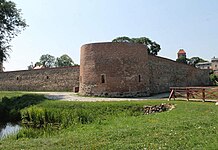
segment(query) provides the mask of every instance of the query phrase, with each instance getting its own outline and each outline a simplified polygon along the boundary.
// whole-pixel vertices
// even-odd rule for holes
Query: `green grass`
[[[0,103],[0,115],[1,121],[6,121],[6,122],[10,121],[11,122],[16,121],[20,121],[21,119],[21,109],[26,108],[30,106],[35,105],[42,102],[42,101],[46,100],[44,96],[43,95],[35,94],[23,94],[25,95],[16,96],[8,98],[9,97],[3,97]]]
[[[24,127],[18,134],[2,140],[0,142],[0,149],[74,149],[157,149],[217,149],[218,145],[218,107],[213,104],[215,103],[192,102],[180,101],[172,101],[168,102],[175,104],[176,108],[170,111],[166,112],[147,115],[143,114],[142,109],[144,105],[154,105],[162,103],[168,103],[167,101],[153,100],[147,101],[133,101],[111,102],[71,102],[44,100],[38,103],[34,95],[21,96],[18,101],[14,96],[23,95],[19,92],[1,92],[0,97],[7,96],[8,93],[11,98],[9,99],[4,99],[9,101],[6,106],[15,107],[15,106],[11,101],[13,100],[22,107],[21,113],[23,121],[31,127]],[[35,102],[30,105],[19,102],[21,100]]]
[[[16,91],[10,92],[12,91],[0,91],[0,101],[1,103],[1,99],[6,96],[10,98],[10,97],[19,96],[23,95],[24,93],[25,92]]]
[[[41,128],[24,128],[16,135],[0,141],[0,149],[73,149],[183,149],[217,149],[218,145],[218,107],[213,104],[215,103],[192,102],[180,101],[170,101],[170,103],[176,104],[176,108],[170,111],[148,115],[143,115],[141,108],[145,105],[153,105],[163,103],[168,103],[167,101],[153,100],[151,101],[140,101],[108,102],[74,102],[52,101],[44,101],[36,105],[23,109],[22,113],[24,120],[31,122],[36,121],[36,124],[42,124]]]

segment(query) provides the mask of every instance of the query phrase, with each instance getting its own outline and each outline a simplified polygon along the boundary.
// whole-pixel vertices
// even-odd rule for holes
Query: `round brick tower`
[[[79,92],[81,95],[96,96],[122,97],[128,97],[145,96],[149,95],[149,78],[147,77],[149,74],[147,49],[144,45],[139,44],[123,43],[111,43],[95,43],[83,45],[81,48],[80,65],[80,87]]]

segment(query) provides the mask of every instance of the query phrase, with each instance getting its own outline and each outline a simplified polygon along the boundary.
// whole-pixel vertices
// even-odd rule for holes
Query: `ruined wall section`
[[[74,66],[76,67],[70,67],[52,68],[44,69],[32,70],[16,71],[0,73],[0,90],[4,90],[13,91],[11,90],[18,91],[69,91],[73,91],[73,88],[79,86],[79,66]]]
[[[80,89],[79,91],[81,95],[107,96],[114,97],[126,97],[147,96],[150,94],[149,87],[148,66],[147,62],[148,62],[147,48],[143,45],[139,44],[123,43],[113,43],[95,43],[83,45],[81,48],[80,65]]]
[[[169,87],[178,86],[205,86],[209,85],[209,70],[204,70],[198,69],[189,65],[184,64],[176,62],[172,60],[156,56],[149,55],[148,58],[149,67],[150,73],[149,72],[150,78],[150,87],[151,93],[158,93],[165,92],[169,91]]]

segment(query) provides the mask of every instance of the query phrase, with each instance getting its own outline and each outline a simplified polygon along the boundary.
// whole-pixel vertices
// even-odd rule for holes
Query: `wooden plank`
[[[175,100],[175,93],[173,89],[172,89],[170,94],[169,97],[169,102],[173,96],[174,100]]]
[[[202,97],[204,103],[205,101],[205,89],[202,89]]]

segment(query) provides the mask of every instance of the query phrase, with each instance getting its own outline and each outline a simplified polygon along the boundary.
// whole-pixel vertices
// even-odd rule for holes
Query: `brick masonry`
[[[146,47],[140,44],[118,43],[95,43],[93,44],[89,44],[82,46],[81,50],[80,63],[80,94],[83,95],[108,96],[113,97],[118,97],[141,96],[145,96],[149,95],[149,91],[148,78],[146,77],[142,78],[145,73],[146,75],[148,71],[147,62],[148,56]],[[106,81],[102,84],[102,78]]]
[[[165,92],[169,91],[169,86],[204,86],[209,84],[209,70],[201,70],[194,67],[176,62],[165,58],[154,56],[148,55],[147,48],[143,45],[138,44],[122,43],[93,43],[81,46],[80,67],[80,94],[83,95],[106,96],[115,97],[128,97],[147,96],[151,94]]]
[[[173,61],[172,60],[156,56],[149,55],[148,59],[149,67],[150,90],[152,94],[158,93],[165,92],[169,90],[169,87],[178,86],[183,86],[181,87],[188,86],[204,86],[209,85],[209,70],[204,70],[198,69],[189,65],[184,64]]]
[[[81,95],[96,96],[123,97],[131,97],[146,96],[157,93],[165,92],[169,91],[169,86],[204,86],[209,84],[209,70],[201,70],[194,67],[176,62],[165,58],[148,55],[146,46],[140,44],[120,43],[109,43],[95,43],[83,45],[81,48],[80,66],[34,70],[16,71],[0,73],[0,90],[29,91],[72,91],[79,88],[79,92]]]
[[[19,91],[73,91],[74,87],[78,87],[79,85],[79,66],[74,66],[76,67],[68,67],[44,69],[32,70],[16,71],[0,73],[0,90]]]

